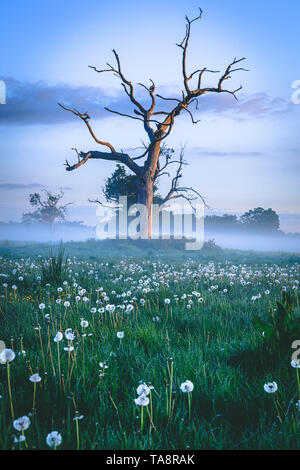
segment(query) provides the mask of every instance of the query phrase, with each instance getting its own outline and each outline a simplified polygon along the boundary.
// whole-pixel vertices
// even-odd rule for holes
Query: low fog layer
[[[19,223],[0,223],[0,242],[10,241],[17,242],[41,242],[78,241],[84,241],[90,239],[97,239],[96,228],[82,225],[77,223],[60,223],[56,224],[53,232],[49,226],[44,224],[32,224],[28,225]],[[214,239],[216,244],[223,248],[239,249],[244,250],[270,251],[300,252],[300,234],[285,234],[279,231],[273,235],[269,234],[241,233],[205,230],[205,241]]]
[[[247,235],[248,234],[225,233],[219,233],[209,234],[207,233],[205,237],[205,241],[214,238],[216,244],[223,248],[227,248],[244,250],[267,251],[271,251],[300,252],[300,234],[292,235],[279,234],[273,235],[265,235],[261,234],[257,235],[253,234]]]

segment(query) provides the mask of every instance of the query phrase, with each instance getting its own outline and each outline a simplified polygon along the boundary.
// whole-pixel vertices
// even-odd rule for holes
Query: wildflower
[[[11,349],[3,349],[0,354],[0,363],[3,364],[10,362],[12,362],[15,358],[15,354],[13,350]]]
[[[41,381],[42,379],[38,373],[33,374],[32,376],[30,376],[29,380],[34,383],[37,383]]]
[[[70,352],[74,350],[74,347],[70,345],[66,347],[64,347],[64,350]]]
[[[79,415],[81,416],[77,415],[73,418],[73,422],[75,420],[79,420],[83,419],[84,415]]]
[[[268,393],[275,393],[278,389],[277,383],[275,382],[269,382],[264,385],[264,390]]]
[[[41,310],[45,309],[45,305],[46,304],[42,303],[39,305],[39,309]]]
[[[13,421],[13,427],[18,431],[24,431],[28,429],[31,423],[30,418],[27,416],[23,416]]]
[[[14,437],[14,443],[20,443],[25,441],[26,440],[26,436],[24,435],[20,435],[19,437],[15,436]]]
[[[168,298],[167,297],[164,301],[165,304],[170,304],[170,299]]]
[[[75,337],[75,336],[70,328],[68,328],[65,332],[65,336],[69,341],[73,341]]]
[[[63,334],[61,332],[57,332],[54,338],[54,342],[60,342],[63,338]]]
[[[68,308],[69,306],[70,308],[70,302],[69,301],[65,301],[64,303],[64,307]]]
[[[84,328],[88,327],[89,323],[87,320],[82,319],[81,321],[81,325],[83,329]]]
[[[152,318],[153,322],[159,322],[160,320],[161,319],[157,316]]]
[[[118,332],[117,331],[117,336],[119,339],[123,339],[124,337],[124,332],[122,331]]]
[[[291,362],[291,366],[294,368],[300,368],[300,360],[298,359],[293,359]]]
[[[193,391],[194,387],[194,385],[191,381],[187,380],[186,381],[182,383],[180,387],[181,391],[185,393],[188,392],[188,393],[192,391]]]
[[[60,445],[61,445],[62,441],[62,436],[56,431],[52,431],[52,432],[48,434],[46,438],[46,442],[49,447],[55,448]]]
[[[144,384],[139,385],[137,389],[137,393],[139,396],[142,395],[146,395],[146,396],[150,394],[150,388],[147,384],[143,383]]]
[[[140,396],[134,400],[136,405],[141,406],[148,406],[150,402],[149,398],[144,394],[140,394],[142,395],[138,395]]]

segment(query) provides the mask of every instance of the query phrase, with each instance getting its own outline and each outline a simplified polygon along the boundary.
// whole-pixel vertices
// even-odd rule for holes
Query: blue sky
[[[18,220],[27,208],[24,200],[31,191],[46,187],[54,190],[65,187],[66,200],[77,201],[69,216],[92,224],[96,223],[96,208],[89,205],[88,199],[100,194],[101,185],[114,168],[112,163],[92,161],[75,172],[66,172],[63,163],[73,158],[71,147],[93,151],[97,148],[81,121],[57,108],[57,100],[91,113],[93,126],[98,136],[112,142],[116,148],[129,150],[139,145],[144,135],[139,123],[106,114],[102,107],[107,105],[127,112],[132,109],[124,96],[118,80],[109,74],[100,76],[91,70],[88,65],[100,67],[113,60],[111,48],[118,50],[125,74],[135,83],[154,79],[158,91],[165,95],[180,96],[182,85],[180,69],[181,54],[175,43],[182,39],[185,27],[184,15],[195,16],[199,5],[203,10],[203,19],[194,25],[188,59],[190,70],[203,67],[223,70],[234,57],[247,57],[245,65],[250,71],[237,73],[229,85],[233,89],[243,84],[238,103],[232,97],[208,96],[201,98],[196,116],[202,121],[194,127],[187,116],[179,116],[168,144],[178,150],[181,143],[186,143],[186,158],[190,164],[184,172],[184,183],[192,185],[206,196],[208,203],[217,212],[241,212],[257,206],[271,207],[282,215],[282,228],[300,231],[300,163],[299,105],[292,104],[292,81],[300,80],[299,25],[300,3],[296,0],[288,0],[284,3],[274,0],[252,1],[218,0],[146,2],[54,0],[16,0],[1,6],[1,46],[0,78],[6,82],[8,104],[0,106],[1,161],[0,166],[0,221]],[[166,178],[160,186],[163,194],[169,186]],[[140,98],[144,100],[141,88]]]

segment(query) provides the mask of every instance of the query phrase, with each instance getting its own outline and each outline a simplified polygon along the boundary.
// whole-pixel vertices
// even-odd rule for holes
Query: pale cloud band
[[[74,121],[74,116],[61,110],[57,104],[58,101],[84,112],[89,112],[92,118],[99,119],[110,116],[104,109],[108,104],[120,112],[129,113],[133,111],[131,104],[122,91],[112,94],[99,87],[84,86],[76,87],[64,84],[52,86],[40,81],[34,83],[22,82],[10,77],[4,77],[2,81],[6,84],[6,105],[0,107],[0,122],[4,125],[43,125],[56,124]],[[279,97],[273,98],[265,93],[258,93],[249,95],[241,93],[238,102],[228,95],[217,96],[201,96],[198,114],[218,114],[236,120],[247,120],[247,119],[273,116],[293,113],[296,107],[291,103]],[[168,91],[167,87],[161,87],[161,93],[168,97]],[[168,109],[171,105],[164,102],[164,108]],[[142,95],[138,98],[142,101],[148,99]]]

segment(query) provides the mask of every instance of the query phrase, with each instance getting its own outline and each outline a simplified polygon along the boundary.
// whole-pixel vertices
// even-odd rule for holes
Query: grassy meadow
[[[0,449],[7,449],[240,449],[299,449],[300,418],[298,368],[291,366],[291,340],[300,340],[298,295],[299,287],[300,259],[297,255],[229,251],[208,245],[200,253],[140,244],[108,244],[90,241],[85,243],[68,243],[61,249],[47,245],[15,244],[2,244],[0,248],[0,338],[16,355],[0,365]],[[279,389],[274,393],[266,393],[264,384],[275,381]],[[47,436],[54,431],[61,435],[52,446]],[[182,391],[181,386],[188,379],[195,387],[190,391]],[[146,395],[138,395],[137,388],[145,383]],[[24,430],[18,419],[24,416],[29,418]],[[136,398],[143,396],[144,406]]]

